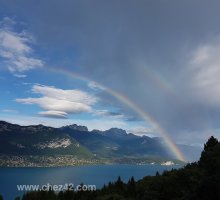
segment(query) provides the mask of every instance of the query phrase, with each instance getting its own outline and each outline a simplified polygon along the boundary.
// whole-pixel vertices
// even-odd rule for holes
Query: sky
[[[96,0],[91,1],[87,0],[64,1],[52,0],[43,1],[23,0],[16,2],[9,0],[0,0],[0,119],[15,123],[27,125],[39,123],[57,127],[74,123],[88,126],[89,130],[96,129],[104,130],[114,127],[122,128],[130,132],[141,135],[160,136],[159,132],[162,130],[178,144],[201,145],[212,135],[219,138],[220,128],[220,29],[219,22],[220,14],[219,10],[220,2],[216,0],[187,0],[183,1],[169,0],[122,0],[118,1]]]

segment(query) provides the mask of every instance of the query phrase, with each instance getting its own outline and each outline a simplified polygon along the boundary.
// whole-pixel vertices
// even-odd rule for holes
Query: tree
[[[64,200],[64,195],[63,191],[60,191],[58,194],[58,199],[60,200]]]
[[[212,136],[211,136],[207,142],[204,146],[204,152],[206,152],[213,149],[213,148],[217,143],[218,145],[218,140]]]
[[[199,165],[203,168],[207,170],[208,172],[212,173],[213,171],[218,169],[218,165],[217,167],[220,152],[217,150],[219,147],[219,143],[217,139],[212,136],[211,136],[204,146],[204,150],[202,152],[201,157],[199,161]]]
[[[123,183],[120,176],[119,176],[115,184],[117,188],[118,189],[122,189],[123,185]]]
[[[136,196],[136,183],[134,177],[132,176],[130,180],[129,180],[127,185],[128,193],[129,195],[133,197]]]

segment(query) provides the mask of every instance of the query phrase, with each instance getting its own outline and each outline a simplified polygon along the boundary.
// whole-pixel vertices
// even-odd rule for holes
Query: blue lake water
[[[68,183],[72,183],[75,185],[82,183],[90,185],[95,185],[99,188],[106,184],[110,181],[115,181],[120,175],[124,182],[127,182],[131,176],[134,176],[135,180],[138,180],[148,175],[155,175],[156,171],[161,172],[165,170],[170,170],[173,168],[178,168],[178,166],[171,166],[149,165],[89,165],[87,166],[65,167],[39,168],[0,168],[0,194],[2,194],[5,200],[13,200],[15,196],[22,196],[23,192],[19,192],[17,189],[17,185],[27,185],[31,184],[42,185],[48,184],[55,185],[53,184],[59,185]]]

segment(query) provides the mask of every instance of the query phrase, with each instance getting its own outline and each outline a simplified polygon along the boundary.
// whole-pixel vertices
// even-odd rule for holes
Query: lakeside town
[[[141,165],[145,165],[149,164],[154,165],[162,165],[167,166],[178,165],[182,165],[184,164],[174,160],[171,161],[169,160],[160,160],[145,158],[126,158],[104,159],[94,159],[78,158],[74,156],[70,155],[50,156],[34,156],[30,155],[26,156],[12,156],[0,155],[0,167],[52,167],[73,166],[90,165],[107,164],[111,165],[112,164],[126,164]]]

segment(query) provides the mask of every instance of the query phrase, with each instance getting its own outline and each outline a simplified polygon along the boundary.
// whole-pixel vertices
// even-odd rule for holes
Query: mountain
[[[41,125],[29,126],[21,126],[13,124],[8,123],[0,120],[0,153],[6,155],[73,155],[81,157],[91,157],[92,153],[80,144],[73,138],[58,129]]]
[[[74,159],[87,159],[82,162],[87,163],[88,159],[96,162],[116,162],[122,163],[124,162],[129,163],[129,161],[133,163],[141,163],[158,161],[174,159],[166,150],[163,140],[160,138],[153,138],[145,136],[139,136],[129,133],[122,129],[114,128],[105,131],[95,130],[89,131],[87,127],[83,126],[79,126],[75,124],[59,128],[55,128],[42,125],[38,125],[22,126],[9,123],[4,121],[0,121],[0,155],[13,156],[29,156],[28,159],[32,156],[56,156],[70,156]],[[65,163],[69,158],[65,157]],[[16,157],[15,160],[20,159]],[[188,149],[185,146],[184,149]]]
[[[125,130],[114,128],[104,131],[94,130],[90,132],[90,131],[81,130],[77,129],[73,129],[69,126],[61,127],[61,130],[68,134],[90,150],[90,151],[99,156],[107,158],[112,157],[116,157],[114,158],[125,156],[143,157],[150,156],[157,156],[170,157],[165,148],[162,141],[155,138],[152,138],[145,136],[140,137],[133,134],[127,134]]]
[[[75,124],[71,124],[73,125],[69,125],[61,128],[61,129],[66,128],[71,129],[69,130],[80,131],[88,132],[88,128],[86,126],[82,126]]]

